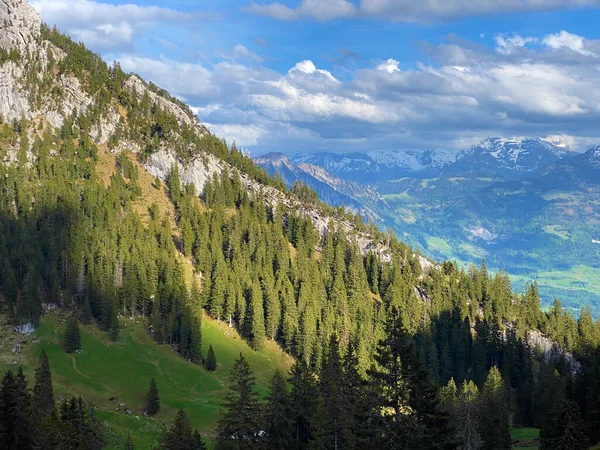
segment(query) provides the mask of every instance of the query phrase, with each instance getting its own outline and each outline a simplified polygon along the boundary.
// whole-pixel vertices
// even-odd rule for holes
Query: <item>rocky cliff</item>
[[[61,61],[65,56],[63,51],[42,37],[42,22],[37,12],[24,0],[0,0],[0,48],[19,51],[19,61],[7,61],[0,66],[0,115],[4,121],[43,118],[52,126],[57,128],[62,126],[66,118],[83,115],[96,106],[93,97],[78,78],[70,75],[50,73],[50,60]],[[167,142],[149,156],[144,165],[149,173],[166,181],[175,163],[179,166],[182,184],[193,184],[199,193],[203,192],[205,183],[216,173],[221,174],[227,167],[229,174],[234,171],[226,162],[207,152],[200,152],[190,161],[183,161],[175,156],[176,152]],[[190,129],[199,136],[209,132],[192,113],[167,95],[162,95],[151,89],[145,82],[135,75],[129,75],[123,87],[139,99],[147,97],[152,104],[174,116],[180,127]],[[331,218],[324,215],[317,207],[301,204],[295,198],[272,187],[262,185],[241,173],[243,183],[251,194],[260,192],[271,206],[285,205],[296,208],[312,220],[320,233],[325,233]],[[98,122],[91,127],[90,136],[99,144],[107,144],[121,122],[126,120],[125,114],[110,102]],[[387,247],[367,234],[358,230],[351,222],[336,220],[336,225],[342,228],[347,235],[355,237],[357,243],[363,252],[375,251],[387,260]],[[41,80],[50,77],[53,84],[51,91],[60,93],[59,100],[55,98],[43,98],[38,102],[33,101],[31,90],[25,85],[32,80]],[[114,147],[112,151],[128,150],[138,154],[141,150],[139,144],[123,139]]]

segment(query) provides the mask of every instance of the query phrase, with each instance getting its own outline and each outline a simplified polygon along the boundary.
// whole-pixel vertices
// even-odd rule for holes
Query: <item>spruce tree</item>
[[[264,439],[263,448],[266,450],[276,450],[289,448],[293,447],[292,425],[289,394],[285,378],[279,370],[276,370],[272,378],[270,386],[270,392],[266,400],[263,428],[266,434]]]
[[[290,374],[289,381],[291,385],[291,394],[290,392],[293,435],[294,443],[293,448],[300,449],[305,449],[312,437],[312,427],[313,419],[317,406],[317,402],[319,394],[314,375],[303,358],[296,361],[290,370]]]
[[[208,371],[212,371],[216,370],[217,364],[216,358],[212,345],[210,345],[208,350],[207,357],[205,361],[205,367]]]
[[[578,405],[574,401],[566,400],[557,408],[557,414],[553,419],[550,427],[544,427],[541,431],[540,450],[584,450],[589,448],[589,442],[584,430],[584,426]]]
[[[510,423],[510,408],[505,385],[498,368],[494,366],[490,370],[481,393],[481,405],[479,427],[479,432],[483,440],[483,449],[488,450],[511,450]]]
[[[158,390],[155,379],[152,377],[147,395],[146,408],[146,413],[151,416],[157,414],[160,410],[160,399]]]
[[[0,388],[0,448],[15,450],[27,450],[32,448],[33,442],[31,415],[31,400],[24,375],[21,368],[20,368],[16,376],[9,370],[4,376]]]
[[[124,448],[124,450],[134,450],[134,447],[132,439],[130,433],[128,433],[127,436]]]
[[[197,430],[193,430],[187,417],[183,410],[179,410],[176,415],[173,425],[165,429],[159,444],[159,450],[205,450],[206,447],[198,431]]]
[[[77,317],[73,313],[67,320],[66,329],[63,342],[64,350],[68,353],[72,353],[81,350],[81,336]]]
[[[482,448],[483,442],[478,427],[478,388],[472,380],[463,384],[462,388],[457,400],[456,415],[453,423],[455,427],[455,439],[458,445],[458,450],[478,450]]]
[[[223,403],[224,410],[218,424],[218,432],[216,450],[241,450],[257,448],[259,442],[260,422],[260,406],[257,393],[255,389],[255,378],[245,358],[240,353],[240,358],[236,360],[232,369],[229,391]]]
[[[53,393],[52,380],[52,376],[48,359],[45,349],[42,350],[39,360],[39,365],[35,373],[35,383],[33,391],[33,399],[32,405],[35,418],[38,423],[42,420],[54,410],[55,404]]]
[[[105,441],[100,423],[96,419],[93,409],[87,405],[81,397],[77,398],[73,397],[70,401],[66,401],[60,406],[59,444],[58,448],[74,448],[92,450],[99,450],[103,448],[106,442]]]

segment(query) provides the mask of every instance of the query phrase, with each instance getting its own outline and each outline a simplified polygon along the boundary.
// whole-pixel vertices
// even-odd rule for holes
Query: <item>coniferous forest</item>
[[[325,207],[305,185],[287,190],[280,180],[270,178],[245,155],[209,133],[199,136],[146,95],[139,97],[124,88],[129,76],[58,32],[44,27],[40,38],[66,54],[58,61],[47,51],[51,71],[76,76],[97,101],[87,113],[75,113],[57,130],[41,118],[0,123],[0,290],[0,306],[11,325],[37,324],[51,305],[69,313],[63,344],[65,352],[81,351],[80,327],[95,323],[117,343],[123,317],[141,319],[157,344],[168,344],[185,359],[214,372],[220,358],[218,345],[202,355],[201,322],[206,316],[231,326],[256,351],[272,340],[295,359],[290,372],[275,372],[267,393],[258,394],[254,372],[242,353],[237,359],[213,436],[201,436],[182,410],[162,430],[161,449],[306,449],[430,449],[499,450],[512,448],[510,429],[515,426],[540,428],[540,449],[585,449],[600,442],[600,325],[585,308],[577,317],[561,308],[560,300],[543,312],[535,281],[521,293],[515,292],[506,273],[488,273],[485,264],[465,270],[453,262],[430,263],[390,233],[380,233],[343,210]],[[4,373],[0,389],[0,447],[8,449],[100,449],[106,444],[93,407],[80,397],[57,402],[53,392],[51,362],[43,352],[34,379],[27,380],[21,369]],[[172,148],[178,158],[166,182],[172,214],[149,199],[145,210],[139,209],[141,163],[164,146]],[[210,153],[226,162],[225,170],[207,181],[202,192],[180,180],[180,166]],[[61,95],[41,68],[41,54],[7,54],[0,61],[24,60],[33,100]],[[116,132],[104,149],[89,134],[113,103],[124,111]],[[261,189],[250,189],[242,178],[279,190],[293,202],[272,206]],[[148,380],[147,415],[160,412],[160,390],[154,379]],[[330,222],[322,233],[301,205],[311,203]],[[115,169],[107,178],[100,170],[100,155],[114,149]],[[364,253],[357,243],[357,233],[367,233],[383,246]],[[120,142],[136,142],[140,153],[117,150]],[[193,265],[193,282],[185,281],[184,259]],[[149,90],[172,102],[176,101],[151,84]],[[339,225],[342,220],[354,224],[351,232]],[[134,448],[130,436],[124,448]]]

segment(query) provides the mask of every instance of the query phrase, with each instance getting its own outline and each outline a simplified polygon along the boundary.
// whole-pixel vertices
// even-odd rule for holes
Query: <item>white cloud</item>
[[[537,43],[539,39],[530,37],[523,37],[517,34],[509,35],[500,34],[495,36],[495,40],[497,45],[497,50],[499,53],[508,54],[512,52],[516,49],[525,47],[528,43]]]
[[[395,72],[400,72],[399,65],[399,61],[398,61],[391,58],[379,64],[376,68],[377,70],[386,72],[390,74],[392,74]]]
[[[600,91],[598,87],[597,57],[562,46],[528,45],[533,39],[512,35],[503,37],[506,46],[488,49],[468,43],[428,47],[430,65],[417,64],[400,72],[398,62],[392,58],[368,68],[347,72],[342,80],[310,60],[300,61],[284,73],[273,71],[248,57],[245,65],[231,59],[214,65],[188,64],[166,59],[154,59],[126,56],[121,58],[122,68],[137,72],[191,103],[202,121],[209,124],[217,134],[259,151],[300,149],[363,150],[370,148],[464,148],[473,141],[488,136],[536,135],[552,137],[556,135],[572,136],[563,140],[579,148],[597,138],[600,142]],[[599,41],[584,41],[584,48],[598,48]]]
[[[252,4],[246,9],[249,12],[273,18],[279,20],[313,19],[321,21],[326,21],[339,18],[345,18],[353,16],[356,11],[355,7],[351,2],[344,0],[303,0],[301,4],[295,9],[290,8],[280,3],[272,3],[264,5]]]
[[[302,0],[296,8],[291,8],[278,2],[262,4],[253,3],[246,10],[252,13],[258,14],[280,20],[312,19],[322,21],[344,18],[359,17],[409,22],[430,22],[463,17],[520,12],[544,11],[590,7],[599,7],[598,0],[504,0],[484,1],[462,0],[445,1],[433,0],[361,0],[358,5],[346,0]]]
[[[545,37],[542,42],[546,45],[554,49],[566,48],[584,55],[593,55],[593,53],[585,49],[585,39],[582,37],[563,30],[556,34],[550,34]]]
[[[88,45],[102,50],[124,48],[131,44],[138,33],[155,25],[160,22],[166,22],[184,24],[192,24],[203,16],[198,13],[184,13],[168,8],[153,6],[140,6],[133,4],[124,4],[116,5],[88,0],[32,0],[31,4],[38,11],[45,22],[51,25],[56,25],[61,29],[71,34],[76,39],[84,41]]]
[[[339,82],[329,71],[321,69],[317,69],[313,62],[309,60],[305,60],[296,64],[293,68],[289,70],[288,74],[292,77],[298,75],[315,75],[323,78],[328,81]]]

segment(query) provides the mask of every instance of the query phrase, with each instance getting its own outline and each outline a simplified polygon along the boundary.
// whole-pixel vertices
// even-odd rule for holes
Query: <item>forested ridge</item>
[[[32,102],[60,102],[62,94],[52,80],[59,74],[75,75],[96,102],[86,112],[74,111],[59,129],[51,126],[44,116],[0,123],[0,277],[0,305],[8,320],[16,325],[35,323],[53,304],[72,314],[74,325],[96,323],[118,342],[121,317],[142,319],[156,342],[169,344],[187,360],[213,368],[220,349],[203,356],[200,322],[206,314],[235,328],[256,351],[272,339],[297,360],[289,374],[276,373],[268,395],[261,399],[254,388],[252,369],[241,354],[233,370],[230,389],[215,434],[216,448],[375,449],[509,449],[511,424],[540,427],[542,449],[580,449],[600,441],[600,352],[600,325],[585,308],[578,318],[563,310],[558,300],[549,311],[542,311],[535,282],[522,293],[514,293],[506,273],[489,274],[484,264],[464,270],[449,261],[423,269],[418,254],[391,234],[373,233],[373,240],[385,239],[386,252],[361,252],[354,236],[338,225],[350,215],[318,205],[331,218],[327,232],[321,234],[300,207],[268,204],[261,189],[251,190],[240,180],[243,174],[263,185],[286,191],[281,181],[270,178],[241,152],[207,132],[199,133],[145,94],[140,97],[125,88],[129,76],[55,30],[42,27],[38,53],[0,52],[0,64],[22,61]],[[101,448],[103,440],[85,400],[73,399],[57,408],[47,399],[43,417],[36,419],[36,387],[31,398],[23,374],[6,372],[0,391],[0,439],[4,448]],[[153,201],[144,213],[139,212],[141,163],[160,148],[176,153],[180,165],[174,165],[165,184],[174,216]],[[209,153],[227,162],[224,170],[207,182],[202,192],[180,181],[179,168]],[[182,412],[165,432],[164,448],[200,448],[204,445]],[[105,117],[108,106],[121,108],[119,123],[105,145],[99,145],[91,136]],[[303,203],[317,202],[313,192],[300,185],[285,193]],[[67,428],[70,420],[80,424],[69,447],[52,433]],[[100,173],[100,154],[113,150],[108,179]],[[46,434],[21,437],[18,424],[23,421]],[[539,348],[531,336],[543,336],[555,343],[555,352]],[[184,262],[193,265],[194,276],[186,281]],[[353,217],[357,232],[373,230]],[[150,91],[172,102],[166,93],[150,84]],[[154,188],[162,191],[164,182],[156,178]],[[99,439],[81,439],[90,433]],[[65,53],[58,59],[53,48]]]

